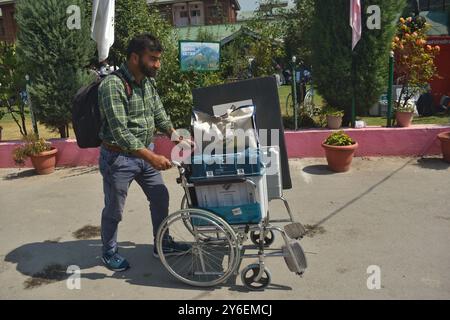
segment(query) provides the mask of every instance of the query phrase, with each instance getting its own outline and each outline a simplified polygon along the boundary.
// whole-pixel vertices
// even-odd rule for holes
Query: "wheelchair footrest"
[[[302,248],[298,240],[291,240],[287,245],[283,245],[282,248],[285,261],[290,271],[295,273],[299,275],[303,275],[307,267],[306,257]],[[291,250],[287,247],[289,246]],[[292,250],[292,255],[291,253]]]
[[[299,239],[303,237],[306,233],[306,230],[302,224],[298,222],[293,222],[295,223],[291,223],[284,226],[284,229],[289,238],[294,239]]]

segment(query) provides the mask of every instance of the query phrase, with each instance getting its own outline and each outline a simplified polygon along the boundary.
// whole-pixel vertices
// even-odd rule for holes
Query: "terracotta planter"
[[[35,155],[31,156],[30,157],[32,163],[38,174],[49,174],[53,172],[54,172],[55,167],[56,163],[56,157],[57,149],[53,146],[52,149],[48,151],[45,151]]]
[[[413,112],[396,112],[396,117],[397,125],[401,127],[408,127],[411,125],[413,117]]]
[[[444,161],[450,163],[450,132],[443,132],[437,135],[441,143],[442,152]]]
[[[345,172],[349,170],[355,151],[358,147],[358,142],[352,145],[346,146],[333,146],[322,143],[322,146],[325,150],[326,158],[328,163],[328,167],[335,172]]]
[[[338,116],[327,115],[326,117],[327,119],[327,127],[330,129],[338,129],[341,127],[342,123],[342,117]]]

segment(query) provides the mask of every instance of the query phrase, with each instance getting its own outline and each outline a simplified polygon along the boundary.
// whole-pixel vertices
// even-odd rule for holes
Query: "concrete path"
[[[246,292],[238,279],[237,285],[227,285],[207,290],[189,287],[175,280],[151,254],[153,247],[148,205],[144,195],[136,183],[132,183],[119,233],[121,251],[130,261],[132,268],[125,273],[114,273],[101,266],[98,230],[102,205],[101,177],[96,167],[63,168],[48,176],[36,176],[31,169],[0,169],[0,299],[203,299],[450,299],[450,166],[436,158],[417,159],[407,158],[356,158],[350,172],[343,174],[332,174],[326,168],[324,159],[290,160],[293,189],[284,192],[298,220],[306,225],[316,227],[301,241],[310,265],[303,278],[290,273],[282,258],[271,259],[267,263],[273,277],[273,285],[264,292]],[[171,212],[178,210],[183,190],[174,182],[178,171],[171,169],[163,174],[171,196]],[[81,290],[68,290],[65,271],[68,265],[78,265],[81,269]],[[368,279],[379,266],[381,289],[368,290]],[[274,201],[271,205],[271,214],[276,217],[284,217],[285,211],[280,202]],[[251,263],[251,259],[244,261],[244,265]],[[278,236],[276,244],[281,244]]]

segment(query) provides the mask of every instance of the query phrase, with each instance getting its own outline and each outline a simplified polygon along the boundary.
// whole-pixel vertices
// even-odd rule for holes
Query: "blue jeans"
[[[117,235],[118,225],[122,218],[125,202],[130,184],[134,180],[139,184],[146,196],[149,203],[149,209],[151,214],[153,229],[153,234],[155,238],[161,222],[168,216],[169,200],[169,193],[162,179],[161,173],[144,160],[135,156],[108,150],[102,146],[100,151],[99,164],[99,169],[103,178],[104,204],[101,220],[101,235],[103,246],[103,253],[110,252],[115,252],[117,249]]]

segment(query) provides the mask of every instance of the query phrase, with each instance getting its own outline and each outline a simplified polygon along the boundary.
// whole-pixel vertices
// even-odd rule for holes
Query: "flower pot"
[[[399,127],[408,127],[411,125],[413,117],[413,112],[396,112],[396,120]]]
[[[328,145],[322,142],[322,146],[325,150],[326,158],[328,163],[328,167],[335,172],[345,172],[349,170],[355,151],[358,147],[358,142],[352,145],[344,146],[336,146]]]
[[[327,127],[330,129],[338,129],[341,127],[342,123],[342,117],[340,116],[336,116],[328,115],[326,116],[327,120]]]
[[[56,157],[57,149],[53,146],[52,149],[48,151],[45,151],[35,155],[30,156],[31,161],[38,174],[49,174],[53,172],[54,172],[55,167],[56,163]]]
[[[450,163],[450,132],[443,132],[437,135],[441,143],[442,152],[444,161]]]

